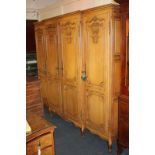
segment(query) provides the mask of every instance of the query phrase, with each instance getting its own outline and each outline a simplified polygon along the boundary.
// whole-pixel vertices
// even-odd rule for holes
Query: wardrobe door
[[[45,37],[43,27],[44,29],[43,25],[39,25],[41,26],[36,26],[35,31],[36,44],[37,58],[38,74],[39,80],[40,78],[40,83],[41,95],[45,104],[46,104],[47,100],[47,91],[46,93],[47,86],[46,71],[46,55],[45,44],[46,46],[45,41]]]
[[[41,94],[43,101],[44,104],[47,105],[48,105],[47,102],[47,79],[45,74],[40,74],[40,86]]]
[[[51,111],[60,115],[62,114],[61,97],[60,99],[61,88],[60,81],[56,80],[48,79],[47,94],[47,99],[50,112]]]
[[[79,100],[79,94],[80,78],[80,72],[81,68],[80,63],[81,62],[79,49],[80,39],[80,16],[75,14],[76,15],[72,15],[62,18],[60,21],[60,27],[61,47],[62,60],[63,70],[63,98],[64,114],[66,118],[74,122],[75,123],[80,124],[81,118],[81,110]]]
[[[36,28],[35,33],[36,42],[37,56],[38,73],[40,76],[40,73],[44,74],[46,69],[46,56],[45,45],[45,41],[43,28]]]
[[[48,80],[47,93],[47,99],[49,107],[49,111],[50,110],[59,114],[61,114],[62,110],[61,102],[60,98],[61,90],[60,77],[59,68],[59,59],[58,42],[58,37],[57,26],[57,22],[55,21],[50,21],[46,26],[46,36],[47,54],[47,76]]]
[[[86,97],[85,116],[85,122],[86,128],[90,129],[93,132],[103,137],[107,137],[108,135],[108,125],[107,127],[108,121],[108,101],[107,99],[108,95],[107,88],[108,80],[107,76],[108,72],[108,54],[109,34],[109,30],[108,32],[109,25],[108,18],[108,14],[103,12],[87,13],[87,11],[85,15],[84,13],[83,23],[84,27],[84,46],[86,70],[85,69],[86,79],[85,93]]]

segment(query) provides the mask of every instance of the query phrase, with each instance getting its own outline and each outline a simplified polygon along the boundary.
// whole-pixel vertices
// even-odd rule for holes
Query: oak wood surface
[[[58,43],[58,24],[57,20],[51,20],[47,22],[46,21],[45,28],[46,48],[47,60],[46,59],[47,68],[46,66],[47,75],[47,100],[50,112],[52,108],[52,111],[60,115],[62,114],[62,107],[60,97],[61,99],[61,89],[60,72],[59,56]]]
[[[31,76],[27,77],[26,82],[26,110],[27,112],[30,111],[37,113],[37,114],[42,116],[43,114],[43,103],[40,90],[40,81],[36,78],[38,77],[34,77]]]
[[[35,35],[37,55],[37,59],[38,71],[38,78],[40,79],[41,89],[41,93],[44,103],[47,103],[47,84],[46,67],[46,61],[47,57],[46,50],[46,41],[44,37],[44,25],[42,23],[44,22],[40,22],[38,25],[38,22],[35,26]]]
[[[84,33],[84,46],[86,70],[87,77],[85,89],[86,100],[85,105],[86,112],[85,118],[86,128],[90,129],[93,132],[108,140],[109,144],[109,148],[111,148],[112,143],[111,141],[117,137],[118,105],[118,97],[120,90],[120,34],[121,36],[120,29],[120,23],[119,8],[109,8],[111,7],[102,10],[98,9],[89,10],[85,12],[83,17]]]
[[[60,45],[61,49],[60,50],[61,54],[62,76],[62,80],[63,102],[63,106],[64,114],[65,118],[72,121],[77,124],[81,125],[81,107],[80,109],[81,104],[79,101],[80,96],[79,94],[80,86],[81,78],[80,80],[81,68],[81,64],[80,45],[80,26],[81,14],[77,13],[75,13],[75,14],[62,17],[59,19]]]

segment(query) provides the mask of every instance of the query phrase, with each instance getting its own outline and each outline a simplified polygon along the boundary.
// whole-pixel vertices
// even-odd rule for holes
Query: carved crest
[[[65,35],[66,39],[68,43],[71,43],[72,39],[73,30],[75,29],[75,23],[73,23],[69,21],[67,22],[66,23],[61,25],[62,28]]]
[[[103,21],[102,23],[103,19],[100,19],[95,16],[89,21],[87,21],[88,24],[91,30],[91,36],[94,43],[98,43],[99,37],[100,26],[103,26]]]

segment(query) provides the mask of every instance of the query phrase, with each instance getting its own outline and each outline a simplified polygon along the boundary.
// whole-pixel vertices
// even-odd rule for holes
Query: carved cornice
[[[104,25],[103,24],[104,19],[103,18],[99,18],[95,16],[92,18],[92,19],[86,22],[89,26],[91,30],[91,35],[93,42],[94,43],[98,43],[99,37],[99,35],[100,27]]]
[[[68,43],[71,43],[72,39],[73,31],[75,29],[75,25],[77,25],[73,22],[67,21],[69,22],[65,22],[67,23],[61,25],[63,32],[65,35],[66,39]]]

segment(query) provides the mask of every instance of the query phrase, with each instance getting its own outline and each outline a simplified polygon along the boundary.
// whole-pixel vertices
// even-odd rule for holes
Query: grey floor
[[[112,151],[110,154],[108,151],[107,144],[108,143],[96,135],[93,134],[88,131],[82,136],[79,128],[74,126],[73,124],[64,120],[57,115],[54,114],[53,117],[50,113],[46,107],[45,106],[44,114],[45,118],[52,123],[57,126],[54,136],[55,138],[55,149],[56,155],[117,155],[116,150],[117,152],[117,143],[115,142],[114,141]],[[127,155],[129,154],[129,150],[127,149],[125,149],[122,154],[123,155]]]

